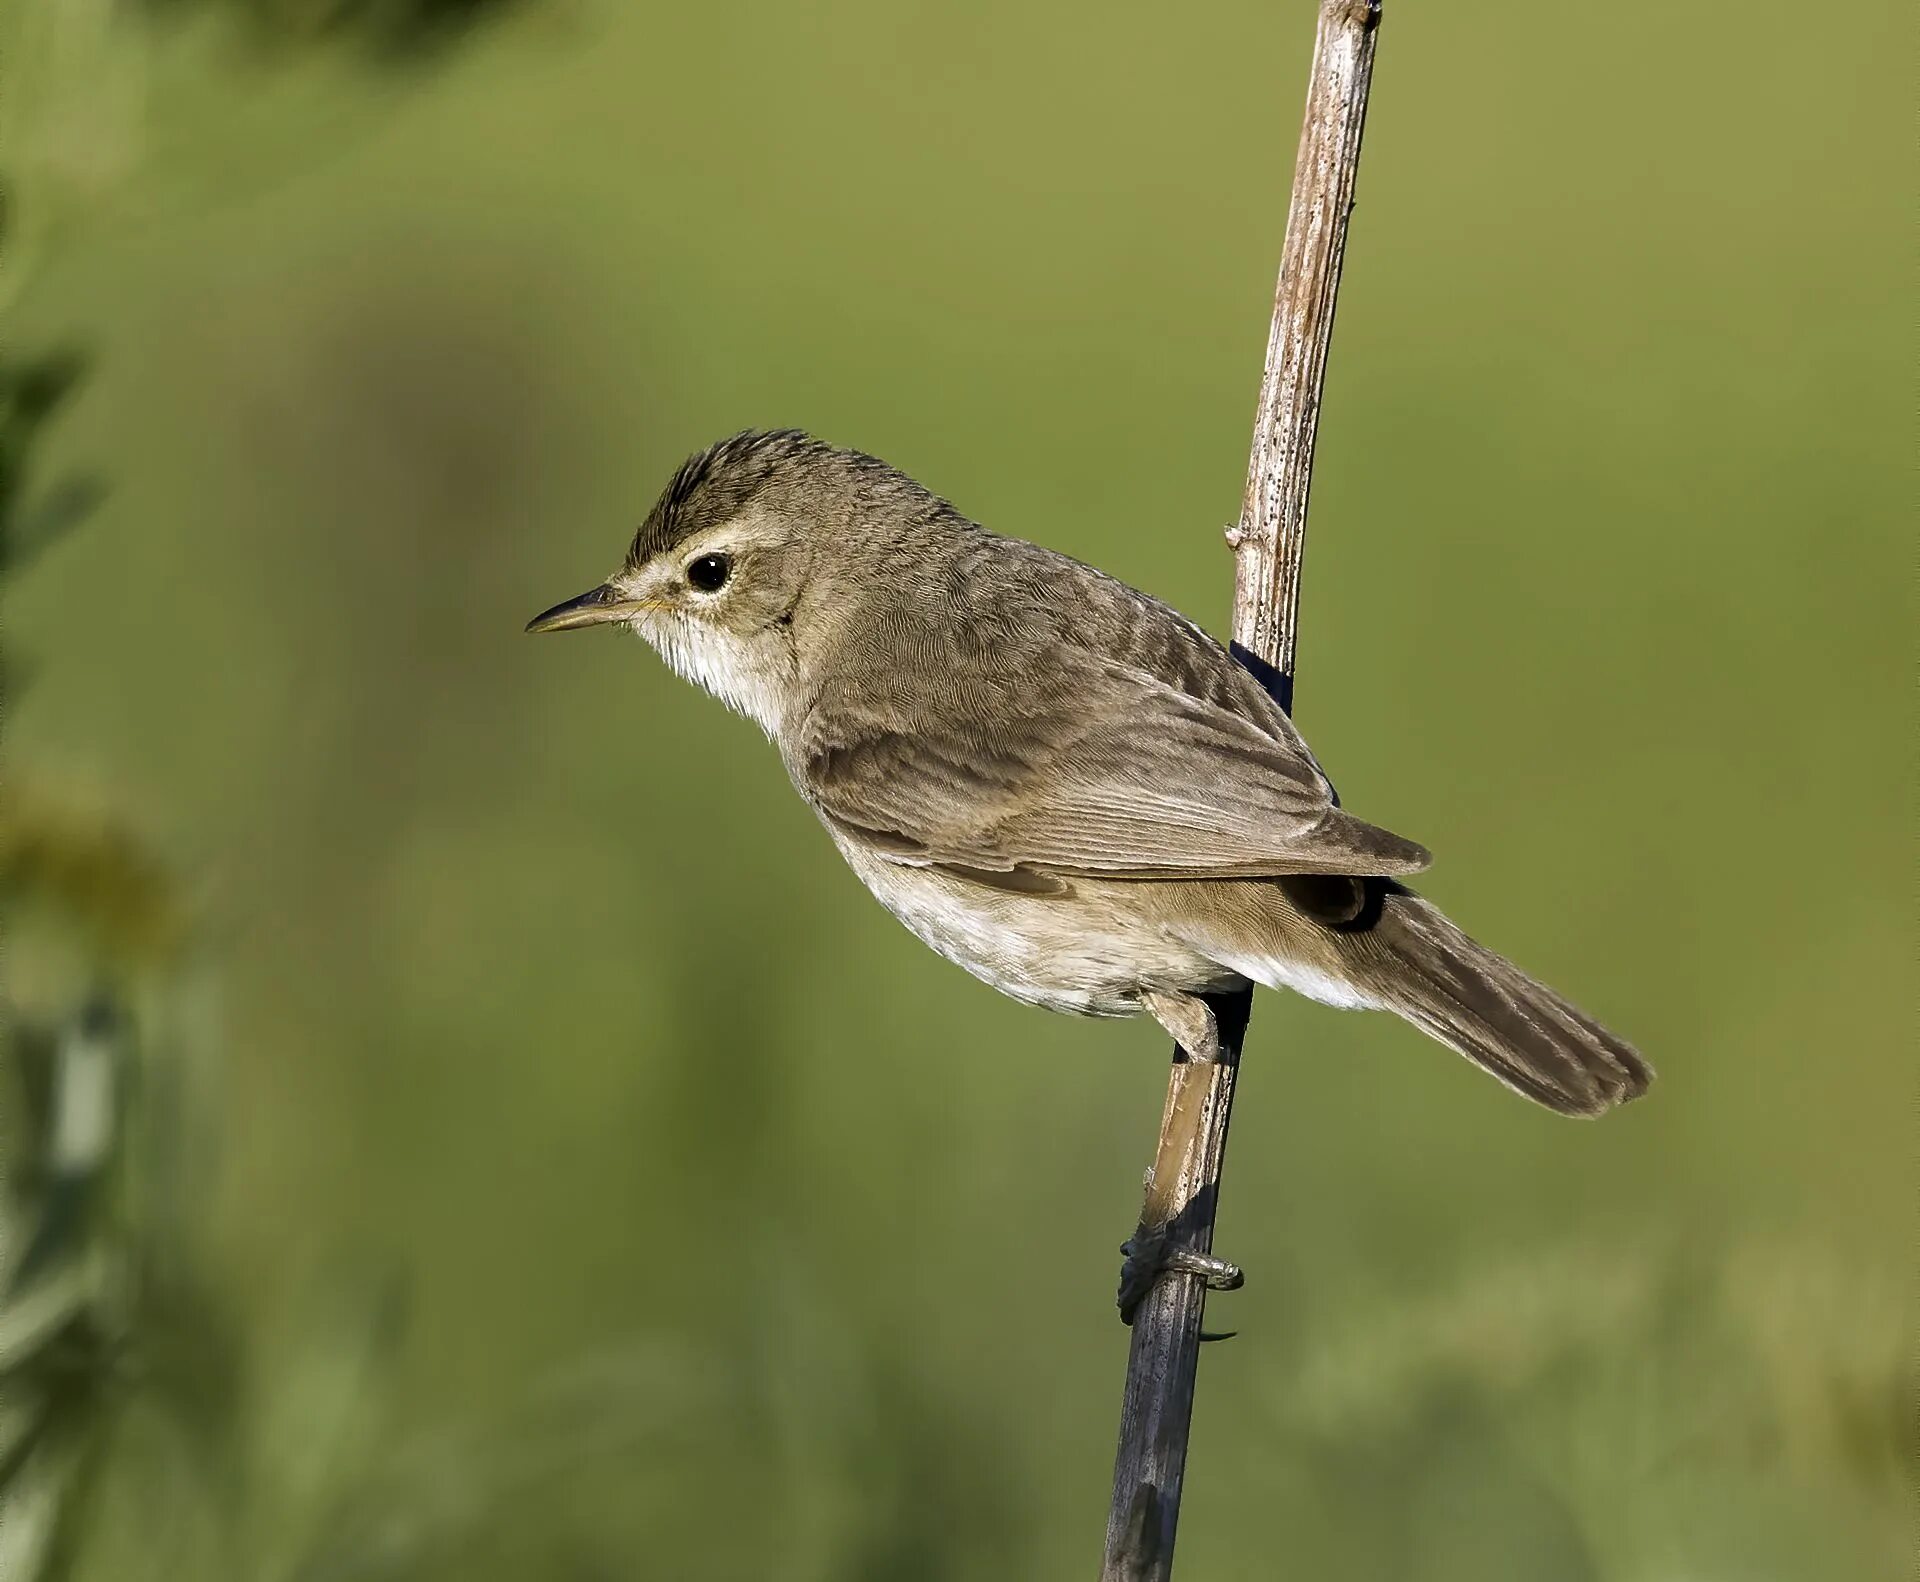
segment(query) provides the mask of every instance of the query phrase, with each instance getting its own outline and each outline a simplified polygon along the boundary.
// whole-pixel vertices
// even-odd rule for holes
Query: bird
[[[1017,1001],[1087,1017],[1152,1016],[1196,1060],[1220,1055],[1215,999],[1253,984],[1292,990],[1333,1007],[1391,1011],[1549,1111],[1594,1117],[1644,1093],[1654,1073],[1633,1046],[1467,933],[1403,881],[1430,866],[1424,846],[1347,812],[1288,713],[1222,643],[1168,605],[1087,564],[1031,542],[991,532],[890,464],[794,429],[746,430],[694,454],[674,473],[607,581],[534,617],[533,633],[612,625],[636,631],[676,672],[759,725],[848,865],[884,907],[933,950]]]

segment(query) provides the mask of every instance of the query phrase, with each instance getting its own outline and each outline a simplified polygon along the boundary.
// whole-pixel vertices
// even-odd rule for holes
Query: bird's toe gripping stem
[[[1200,1278],[1208,1290],[1223,1291],[1239,1289],[1245,1281],[1241,1267],[1214,1255],[1172,1245],[1167,1225],[1151,1226],[1142,1224],[1122,1247],[1123,1260],[1117,1300],[1123,1324],[1131,1325],[1142,1302],[1163,1274],[1181,1274]],[[1223,1339],[1226,1334],[1203,1334],[1202,1339]]]

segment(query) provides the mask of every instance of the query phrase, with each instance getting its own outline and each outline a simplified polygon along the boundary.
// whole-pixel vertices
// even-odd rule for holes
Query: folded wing
[[[817,707],[791,765],[800,788],[824,818],[903,862],[996,874],[1022,870],[1123,879],[1251,877],[1307,873],[1382,875],[1418,871],[1430,860],[1421,846],[1350,816],[1334,805],[1329,784],[1282,714],[1259,718],[1100,655],[1054,649],[1050,673],[1019,676],[983,666],[948,673],[947,685],[899,706]]]

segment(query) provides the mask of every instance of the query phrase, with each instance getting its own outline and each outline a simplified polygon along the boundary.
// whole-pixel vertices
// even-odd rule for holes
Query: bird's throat
[[[756,722],[769,737],[777,737],[790,661],[774,640],[744,640],[701,621],[673,613],[648,614],[635,623],[636,628],[675,673],[711,694],[731,709]]]

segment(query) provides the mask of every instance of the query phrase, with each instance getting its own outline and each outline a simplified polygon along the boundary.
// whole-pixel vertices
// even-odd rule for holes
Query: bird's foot
[[[1242,1287],[1245,1275],[1238,1265],[1213,1255],[1171,1245],[1167,1227],[1142,1225],[1122,1247],[1123,1259],[1117,1301],[1123,1323],[1131,1325],[1140,1306],[1159,1279],[1165,1274],[1182,1274],[1200,1278],[1208,1290],[1227,1291]],[[1226,1334],[1203,1334],[1201,1339],[1224,1339]]]

